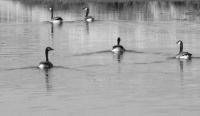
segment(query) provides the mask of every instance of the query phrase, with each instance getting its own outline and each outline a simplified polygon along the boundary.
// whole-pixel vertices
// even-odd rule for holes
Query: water
[[[199,43],[200,29],[199,2],[159,2],[158,1],[117,3],[108,2],[70,3],[54,4],[55,10],[55,14],[63,17],[64,21],[63,25],[53,25],[48,22],[50,19],[50,13],[47,8],[53,4],[47,2],[39,3],[32,1],[19,1],[1,0],[0,3],[0,103],[0,112],[5,116],[15,115],[20,116],[35,115],[40,116],[47,115],[51,116],[60,115],[85,116],[120,116],[124,115],[129,116],[135,115],[142,116],[174,116],[178,115],[185,116],[199,116],[200,112],[200,62]],[[50,46],[56,50],[50,52],[50,61],[56,66],[50,70],[44,71],[36,68],[39,62],[44,60],[44,48]],[[181,39],[184,43],[184,50],[192,53],[193,57],[191,61],[173,59],[173,56],[178,53],[179,47],[175,42]],[[117,36],[122,38],[121,44],[128,50],[121,56],[113,55],[110,51],[112,47],[116,42]],[[97,20],[93,23],[87,24],[82,20],[85,12],[81,9],[86,6],[89,6],[91,10],[90,14]]]

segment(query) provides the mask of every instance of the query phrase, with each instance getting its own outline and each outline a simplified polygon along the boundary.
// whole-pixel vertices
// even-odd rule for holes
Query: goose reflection
[[[184,86],[184,73],[183,64],[184,62],[183,61],[179,59],[178,61],[179,65],[178,63],[179,67],[179,73],[180,81],[181,83],[180,82],[181,86],[185,87]]]
[[[178,61],[179,63],[180,72],[182,75],[183,71],[183,61],[179,59]]]
[[[181,80],[185,79],[184,78],[184,66],[186,65],[190,65],[192,61],[193,60],[188,60],[178,59],[179,67],[179,69]]]
[[[54,32],[54,26],[51,22],[51,34],[55,33]]]
[[[124,53],[120,54],[113,54],[113,59],[117,61],[119,63],[120,63],[124,56]]]
[[[54,37],[54,26],[51,22],[51,32],[50,36],[52,37],[49,38],[53,39]]]
[[[86,31],[88,35],[89,33],[89,23],[87,22],[85,22],[86,26]]]
[[[179,60],[180,72],[183,72],[184,70],[184,65],[190,65],[192,63],[192,59],[188,60],[183,60],[179,59],[178,62]]]
[[[51,78],[49,77],[51,77],[49,73],[51,69],[44,69],[43,71],[45,75],[45,79],[46,87],[47,91],[53,90],[52,89]]]

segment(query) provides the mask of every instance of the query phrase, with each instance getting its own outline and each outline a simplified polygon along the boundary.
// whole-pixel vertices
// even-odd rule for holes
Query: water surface
[[[130,116],[134,115],[145,116],[174,116],[178,115],[185,116],[198,116],[200,113],[200,81],[199,77],[200,61],[200,43],[199,39],[200,35],[199,6],[199,2],[160,2],[154,1],[144,2],[106,2],[58,3],[53,4],[49,2],[40,3],[32,1],[27,2],[18,0],[1,0],[0,3],[0,103],[0,111],[4,116],[17,115],[23,116],[32,115],[42,116],[47,115],[51,116],[60,115],[85,116],[119,116],[123,115]],[[44,48],[50,46],[56,50],[50,52],[50,61],[56,66],[50,70],[43,71],[36,68],[39,62],[45,59],[44,54]],[[173,56],[178,53],[179,47],[175,42],[181,39],[184,43],[184,50],[192,53],[193,57],[191,61],[173,59]],[[112,47],[116,42],[117,36],[122,38],[121,44],[128,50],[123,55],[119,56],[113,55],[110,51]],[[49,23],[50,17],[50,13],[48,9],[51,6],[55,7],[55,15],[63,17],[64,21],[62,25],[53,25]],[[81,9],[87,6],[91,9],[90,13],[97,21],[88,24],[83,21],[85,12]]]

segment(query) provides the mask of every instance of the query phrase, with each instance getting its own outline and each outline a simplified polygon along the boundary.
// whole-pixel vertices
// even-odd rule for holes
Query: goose
[[[123,54],[123,53],[125,50],[123,46],[119,44],[121,43],[120,42],[121,40],[119,36],[117,39],[117,45],[114,45],[112,49],[112,52],[116,54]]]
[[[48,52],[52,50],[54,50],[54,49],[50,47],[46,47],[45,51],[46,61],[44,61],[40,62],[38,67],[41,69],[49,69],[53,67],[53,64],[49,61],[48,56]]]
[[[86,7],[82,9],[86,10],[85,19],[83,19],[87,22],[93,22],[94,20],[95,19],[91,16],[87,16],[89,15],[89,9],[90,8]]]
[[[63,19],[60,17],[54,17],[53,11],[54,9],[53,8],[49,8],[49,9],[51,12],[51,22],[54,23],[58,23],[58,24],[63,22]]]
[[[183,42],[180,40],[175,43],[179,45],[180,45],[180,49],[178,55],[177,53],[176,58],[185,59],[191,59],[192,54],[188,52],[183,52]]]

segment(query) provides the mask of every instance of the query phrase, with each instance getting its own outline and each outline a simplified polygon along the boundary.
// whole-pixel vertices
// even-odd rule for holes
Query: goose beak
[[[55,50],[53,48],[49,47],[48,46],[48,51]]]

